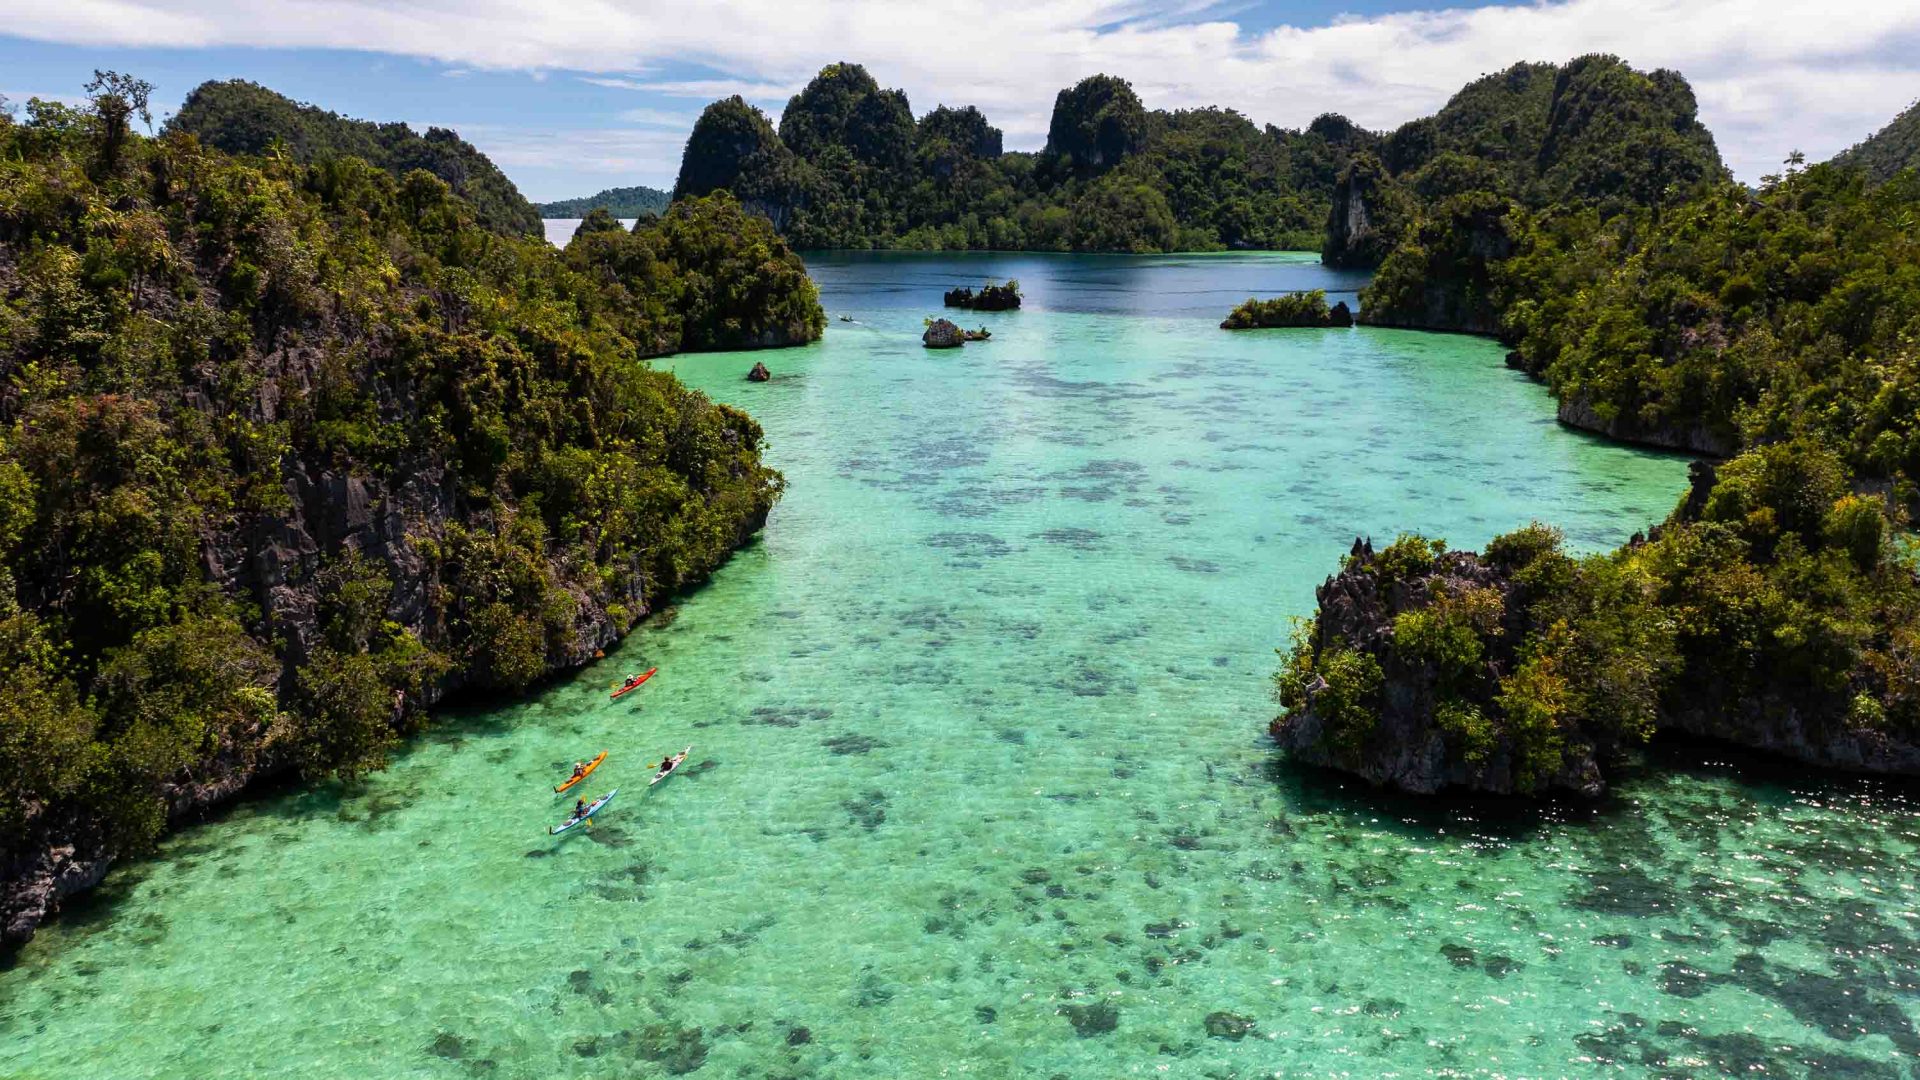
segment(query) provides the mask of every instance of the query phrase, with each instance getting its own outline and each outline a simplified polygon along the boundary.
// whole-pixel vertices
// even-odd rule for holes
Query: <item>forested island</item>
[[[602,210],[615,218],[626,219],[663,214],[671,200],[671,193],[646,186],[610,188],[586,197],[537,204],[536,209],[542,218],[583,218],[595,210]]]
[[[1251,298],[1241,304],[1220,324],[1222,329],[1235,330],[1271,328],[1351,327],[1354,321],[1351,311],[1343,300],[1329,308],[1324,290],[1314,290],[1306,293],[1290,294],[1264,300]]]
[[[1338,115],[1321,116],[1302,131],[1261,127],[1231,109],[1148,110],[1124,79],[1095,75],[1057,94],[1046,146],[1040,153],[1005,152],[1000,131],[974,106],[940,106],[916,119],[904,92],[881,88],[861,64],[838,63],[825,68],[786,105],[778,124],[737,96],[708,105],[690,135],[674,192],[675,198],[727,189],[770,220],[797,248],[1008,249],[1145,253],[1234,249],[1311,249],[1318,246],[1337,177],[1352,154],[1376,139]]]
[[[18,944],[67,896],[98,881],[112,860],[147,849],[167,827],[272,775],[352,776],[381,766],[390,747],[449,694],[516,694],[550,674],[589,661],[675,590],[703,579],[760,528],[784,483],[760,458],[760,426],[640,361],[669,352],[800,343],[819,337],[825,318],[803,265],[766,222],[724,194],[679,201],[659,220],[581,235],[562,252],[528,235],[538,224],[502,176],[450,131],[420,138],[324,113],[242,82],[203,85],[159,138],[136,133],[151,87],[104,72],[84,108],[33,99],[18,118],[0,109],[0,735],[0,942]],[[434,163],[463,173],[461,186],[435,175]]]
[[[1338,191],[1327,257],[1380,268],[1362,299],[1362,322],[1493,333],[1514,347],[1509,363],[1546,381],[1566,422],[1615,437],[1730,459],[1696,466],[1693,488],[1665,522],[1615,552],[1572,559],[1547,525],[1500,537],[1477,556],[1411,535],[1377,551],[1362,543],[1327,583],[1277,682],[1286,711],[1272,731],[1294,754],[1410,790],[1601,791],[1618,753],[1660,730],[1677,730],[1839,768],[1920,774],[1920,595],[1908,529],[1920,487],[1920,237],[1911,226],[1920,205],[1908,116],[1832,163],[1808,166],[1797,153],[1753,190],[1725,175],[1681,78],[1590,56],[1558,70],[1527,64],[1470,86],[1439,115],[1390,135],[1385,157],[1356,159]]]

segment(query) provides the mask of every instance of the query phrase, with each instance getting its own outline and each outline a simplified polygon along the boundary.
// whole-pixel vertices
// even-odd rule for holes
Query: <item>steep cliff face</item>
[[[1564,740],[1553,763],[1543,766],[1519,738],[1485,736],[1457,718],[1489,707],[1497,682],[1516,668],[1515,644],[1524,639],[1524,601],[1511,575],[1467,552],[1444,552],[1410,573],[1403,543],[1383,556],[1368,541],[1356,540],[1344,568],[1317,589],[1318,611],[1309,637],[1298,644],[1293,667],[1281,677],[1290,710],[1271,724],[1272,737],[1297,761],[1353,772],[1374,784],[1424,794],[1454,788],[1502,794],[1557,788],[1594,796],[1606,790],[1595,740],[1584,736]],[[1414,625],[1458,612],[1464,599],[1479,609],[1460,623],[1485,644],[1472,658],[1432,655],[1414,643]]]
[[[1694,96],[1684,79],[1669,70],[1641,73],[1613,56],[1580,56],[1562,67],[1525,63],[1467,86],[1435,116],[1411,122],[1387,137],[1377,175],[1359,172],[1336,196],[1326,244],[1329,265],[1379,267],[1380,273],[1361,299],[1362,321],[1382,325],[1489,334],[1502,332],[1502,319],[1522,296],[1499,285],[1508,262],[1526,253],[1529,223],[1536,214],[1589,229],[1618,216],[1673,205],[1703,184],[1726,177],[1711,136],[1697,120]],[[1379,204],[1384,192],[1399,192],[1398,225],[1383,229]]]
[[[1501,306],[1491,268],[1512,255],[1515,247],[1509,215],[1512,209],[1505,199],[1483,193],[1457,195],[1428,208],[1418,223],[1404,230],[1399,243],[1390,250],[1362,297],[1362,321],[1375,325],[1492,335],[1500,332]]]
[[[329,552],[359,551],[388,569],[395,587],[386,615],[433,649],[453,648],[448,614],[433,596],[452,587],[443,565],[420,550],[448,528],[483,529],[494,525],[488,515],[462,503],[435,467],[396,485],[324,470],[315,477],[296,464],[287,480],[296,508],[291,514],[263,517],[204,538],[209,579],[228,595],[251,598],[265,614],[257,634],[284,642],[275,690],[290,706],[298,694],[298,675],[322,642],[318,574]],[[121,854],[75,813],[54,811],[34,822],[29,841],[12,846],[0,868],[0,950],[22,944],[72,896],[98,885]],[[572,608],[566,629],[546,643],[539,678],[585,665],[650,613],[659,596],[649,594],[637,572],[612,589],[556,554],[545,565]],[[285,775],[297,767],[289,748],[277,741],[271,724],[224,732],[219,750],[159,783],[168,827],[190,823],[261,782]],[[488,678],[459,667],[393,702],[394,730],[406,730],[424,722],[424,711]],[[771,498],[732,519],[729,549],[744,546],[765,524]],[[716,565],[683,583],[690,586]]]
[[[1718,431],[1704,423],[1652,425],[1640,424],[1625,416],[1602,417],[1585,397],[1576,396],[1561,400],[1556,408],[1560,423],[1630,443],[1702,454],[1718,458],[1730,457],[1738,448],[1737,436],[1734,432]]]
[[[1321,258],[1326,266],[1347,269],[1369,269],[1379,266],[1401,241],[1401,233],[1407,226],[1407,196],[1380,161],[1370,153],[1362,152],[1343,169],[1334,189]]]

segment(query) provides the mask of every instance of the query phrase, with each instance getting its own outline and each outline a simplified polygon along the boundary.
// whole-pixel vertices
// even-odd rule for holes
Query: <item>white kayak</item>
[[[606,806],[618,792],[619,788],[615,788],[588,805],[583,813],[569,818],[566,822],[550,828],[550,835],[558,835],[566,832],[583,823],[589,822],[594,814]]]
[[[689,745],[679,754],[665,762],[649,783],[650,787],[660,782],[674,773],[690,753],[691,745]]]

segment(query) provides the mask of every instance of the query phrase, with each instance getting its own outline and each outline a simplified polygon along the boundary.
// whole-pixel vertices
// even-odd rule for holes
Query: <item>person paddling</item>
[[[577,780],[586,775],[587,768],[584,761],[576,761],[572,774],[570,779]]]
[[[578,798],[570,820],[578,820],[585,817],[588,811],[587,802],[582,798]]]
[[[659,774],[662,776],[672,771],[677,765],[678,761],[675,755],[670,753],[662,758],[659,770]]]

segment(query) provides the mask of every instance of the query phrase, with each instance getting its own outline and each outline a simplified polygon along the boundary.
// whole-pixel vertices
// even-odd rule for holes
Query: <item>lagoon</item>
[[[647,622],[604,662],[518,702],[456,710],[367,782],[261,797],[173,838],[42,933],[0,977],[0,1076],[89,1077],[1010,1076],[1901,1076],[1920,1047],[1911,1020],[1920,962],[1914,874],[1920,807],[1904,785],[1752,768],[1697,750],[1661,750],[1604,804],[1531,807],[1395,799],[1278,761],[1264,734],[1275,653],[1354,537],[1418,529],[1470,547],[1535,518],[1559,523],[1579,550],[1608,548],[1665,515],[1685,485],[1686,463],[1560,428],[1545,391],[1507,369],[1490,341],[1384,330],[1219,332],[1214,325],[1246,295],[1363,284],[1300,255],[1094,256],[809,255],[831,322],[811,348],[662,360],[689,383],[758,416],[790,487],[763,535],[707,585]],[[955,317],[993,330],[992,342],[930,353],[917,340],[946,287],[1019,277],[1025,310]],[[586,788],[623,794],[589,831],[555,843],[550,785],[601,748],[613,753]],[[648,791],[643,764],[691,742],[685,772]],[[610,681],[657,664],[646,688],[610,705]],[[742,381],[757,360],[773,381]]]

